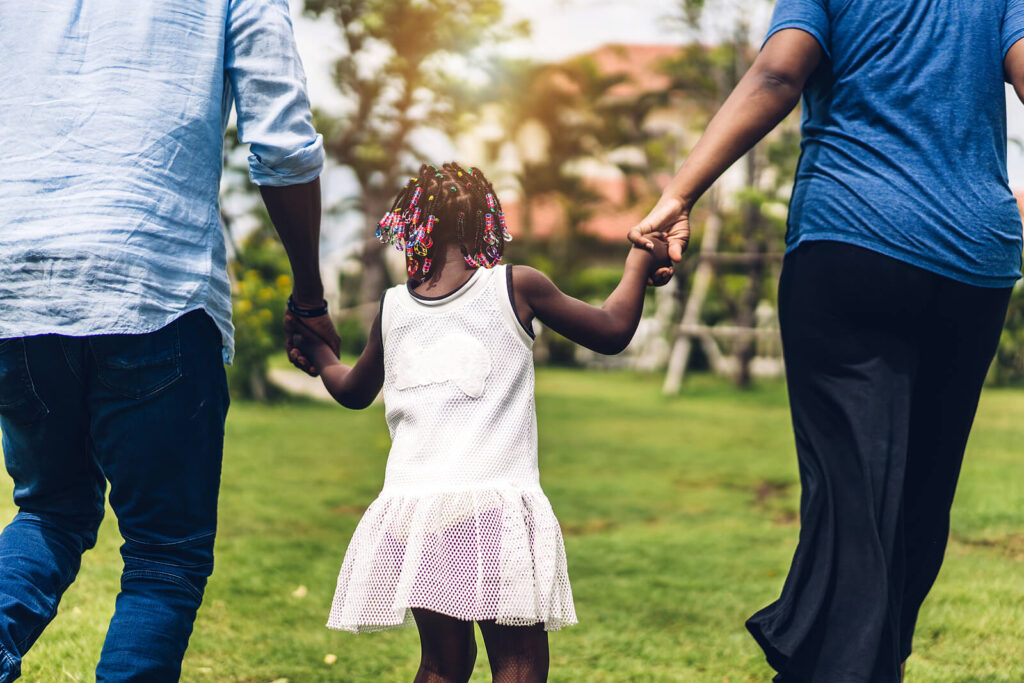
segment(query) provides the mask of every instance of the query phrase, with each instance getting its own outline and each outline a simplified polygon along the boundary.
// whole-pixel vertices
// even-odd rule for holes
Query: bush
[[[235,328],[235,360],[228,373],[229,388],[233,397],[260,400],[267,400],[272,394],[267,378],[270,356],[282,350],[284,339],[282,323],[288,297],[292,288],[291,278],[285,274],[279,274],[270,282],[260,270],[251,269],[244,272],[233,286],[233,321]]]
[[[995,360],[989,374],[989,382],[1000,385],[1024,384],[1024,287],[1019,285],[1014,288],[1011,297],[1005,325],[1000,338]]]
[[[336,326],[341,342],[340,350],[342,354],[347,354],[357,356],[363,352],[367,342],[367,332],[360,320],[358,315],[351,314],[344,317],[338,321]]]

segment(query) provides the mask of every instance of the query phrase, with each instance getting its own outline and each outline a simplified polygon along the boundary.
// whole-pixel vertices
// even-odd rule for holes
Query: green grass
[[[784,387],[773,383],[743,394],[711,379],[696,377],[683,397],[661,401],[658,377],[542,370],[538,378],[542,481],[563,526],[580,625],[552,635],[552,681],[766,681],[771,674],[743,627],[744,618],[777,595],[795,544],[798,488]],[[329,405],[293,404],[270,406],[235,404],[229,419],[216,567],[184,667],[185,681],[411,681],[418,658],[416,633],[405,631],[353,636],[323,628],[343,551],[362,510],[379,491],[389,442],[380,405],[356,414]],[[986,392],[962,476],[948,560],[920,619],[915,653],[908,665],[908,682],[1024,681],[1024,391]],[[60,614],[24,662],[25,681],[90,681],[118,585],[117,527],[108,515],[97,549],[87,554],[80,578],[63,600]],[[482,646],[474,681],[490,680]],[[14,513],[11,504],[0,503],[0,521]],[[304,598],[292,595],[301,585],[309,589]]]

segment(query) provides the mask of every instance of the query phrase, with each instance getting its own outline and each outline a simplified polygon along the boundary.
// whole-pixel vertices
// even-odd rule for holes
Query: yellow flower
[[[261,309],[258,314],[261,321],[266,323],[272,321],[273,317],[272,312],[268,309]]]
[[[242,299],[236,303],[236,311],[240,314],[244,314],[249,313],[252,309],[252,303],[246,299]]]
[[[286,290],[290,288],[292,283],[291,279],[288,275],[284,275],[284,274],[277,277],[276,282],[278,289],[282,290]]]

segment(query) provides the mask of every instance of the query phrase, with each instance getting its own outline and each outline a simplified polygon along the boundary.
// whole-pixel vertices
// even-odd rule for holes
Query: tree
[[[414,145],[414,133],[427,127],[450,133],[459,116],[460,95],[466,90],[466,74],[474,72],[475,51],[524,28],[504,25],[501,0],[306,0],[305,9],[314,16],[331,16],[340,30],[346,53],[334,66],[334,83],[350,105],[341,115],[318,114],[318,128],[324,134],[326,151],[333,160],[351,171],[359,190],[358,210],[363,213],[361,303],[375,302],[391,283],[384,257],[384,248],[375,238],[377,222],[390,207],[393,194],[424,157]],[[368,326],[376,312],[374,306],[364,306],[363,322]]]
[[[723,201],[714,208],[723,231],[720,239],[721,250],[740,252],[734,260],[742,269],[740,277],[718,278],[715,290],[727,315],[739,330],[753,329],[756,324],[758,304],[765,298],[771,298],[778,269],[772,267],[772,257],[780,251],[779,219],[764,211],[768,205],[782,205],[795,172],[799,136],[794,117],[790,117],[779,129],[747,154],[742,161],[745,187],[737,194],[738,210],[728,212]],[[727,0],[680,0],[677,17],[689,41],[678,58],[667,65],[666,70],[673,80],[673,87],[704,109],[709,121],[748,70],[758,54],[752,42],[751,15],[771,5],[765,0],[741,5]],[[751,363],[757,351],[757,337],[751,333],[737,335],[733,349],[735,364],[734,382],[741,388],[751,385]],[[715,31],[714,44],[709,46],[698,39]],[[723,17],[733,18],[727,26],[713,26]]]
[[[514,174],[522,208],[521,231],[528,238],[533,236],[532,211],[537,201],[555,202],[561,211],[561,231],[550,237],[544,247],[545,266],[555,278],[568,278],[580,266],[579,251],[583,237],[580,228],[591,216],[600,196],[590,188],[573,166],[583,161],[603,158],[609,147],[611,123],[605,96],[608,90],[623,79],[601,74],[591,58],[581,57],[556,64],[538,64],[530,62],[514,62],[501,64],[502,73],[496,93],[504,139],[517,147],[518,167]]]

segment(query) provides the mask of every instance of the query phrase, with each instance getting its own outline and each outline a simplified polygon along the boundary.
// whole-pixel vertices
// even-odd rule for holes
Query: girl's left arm
[[[532,268],[517,265],[512,271],[512,290],[521,321],[528,326],[534,317],[553,330],[573,341],[599,353],[610,355],[619,353],[626,348],[635,333],[641,317],[647,285],[657,266],[667,264],[667,247],[661,240],[652,240],[656,243],[655,251],[660,251],[658,257],[645,249],[633,247],[627,256],[622,280],[601,307],[591,305],[565,294],[544,274]]]
[[[347,408],[359,410],[370,406],[380,391],[384,380],[383,348],[380,316],[379,312],[372,326],[368,341],[356,364],[351,367],[341,363],[325,343],[296,335],[294,343],[312,363],[318,369],[325,388],[337,402]]]

